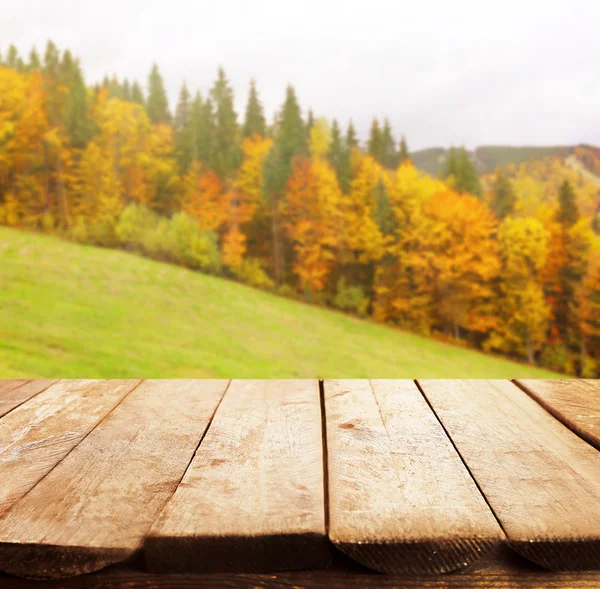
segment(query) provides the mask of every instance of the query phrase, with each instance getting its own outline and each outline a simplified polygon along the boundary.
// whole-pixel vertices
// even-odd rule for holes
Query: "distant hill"
[[[499,166],[504,166],[508,164],[517,164],[530,160],[535,160],[550,157],[557,157],[566,158],[574,153],[577,146],[571,146],[530,147],[502,146],[480,146],[469,153],[473,162],[480,174],[492,173]],[[448,149],[440,147],[433,147],[411,153],[411,158],[415,166],[428,174],[436,176],[442,171],[445,165],[448,152]]]

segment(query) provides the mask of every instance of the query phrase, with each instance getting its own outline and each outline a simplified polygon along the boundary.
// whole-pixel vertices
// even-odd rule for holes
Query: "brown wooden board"
[[[35,578],[60,578],[93,571],[131,557],[139,547],[158,514],[178,485],[227,386],[227,381],[157,381],[147,380],[139,386],[107,417],[50,473],[0,520],[0,570],[16,575]]]
[[[564,426],[525,393],[510,381],[467,381],[419,380],[419,384],[477,482],[501,524],[512,547],[534,562],[551,569],[580,569],[600,567],[600,453]]]
[[[96,380],[76,380],[72,381],[59,381],[0,418],[0,515],[7,510],[36,484],[86,436],[139,382],[131,380],[102,381]]]
[[[322,430],[318,380],[273,380],[255,381],[233,380],[197,453],[176,492],[155,524],[145,543],[145,556],[148,569],[157,572],[196,572],[217,571],[262,572],[325,566],[328,560],[324,510],[324,484]]]
[[[0,381],[0,418],[5,415],[31,398],[43,391],[57,381],[56,380],[34,380]]]
[[[391,573],[443,573],[466,567],[480,558],[503,539],[503,533],[465,466],[414,382],[393,380],[341,380],[324,382],[329,482],[329,537],[338,548],[356,560],[376,570]]]
[[[273,573],[269,574],[239,574],[227,573],[205,574],[152,574],[130,568],[113,568],[81,577],[57,581],[37,581],[0,576],[0,589],[300,589],[494,589],[597,589],[600,585],[600,573],[595,571],[570,572],[530,571],[510,567],[487,574],[471,574],[467,572],[459,574],[428,576],[408,576],[384,575],[364,570],[336,567],[328,569]]]
[[[516,383],[549,412],[581,437],[600,450],[600,386],[597,381],[585,380],[564,380],[517,380]]]

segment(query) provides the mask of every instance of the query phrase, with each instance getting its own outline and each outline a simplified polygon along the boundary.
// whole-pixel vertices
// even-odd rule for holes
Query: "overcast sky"
[[[182,80],[205,94],[214,79],[217,67],[222,64],[235,90],[238,112],[243,113],[250,78],[254,76],[269,119],[282,102],[287,82],[294,84],[303,108],[311,107],[318,116],[337,117],[344,126],[350,117],[364,139],[373,116],[388,116],[397,136],[405,132],[410,149],[441,145],[463,144],[470,148],[483,144],[550,145],[584,142],[600,144],[600,3],[596,0],[387,0],[248,0],[14,0],[3,0],[0,12],[0,41],[3,53],[11,42],[27,54],[34,43],[41,52],[48,38],[81,58],[88,83],[113,73],[145,82],[153,60],[160,65],[173,106]]]

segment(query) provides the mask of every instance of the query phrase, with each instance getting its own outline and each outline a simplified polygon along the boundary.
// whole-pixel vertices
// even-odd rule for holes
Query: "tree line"
[[[159,69],[153,65],[146,86],[114,77],[87,86],[78,60],[49,41],[42,58],[34,49],[24,60],[13,46],[0,59],[0,224],[37,229],[84,243],[120,248],[238,280],[257,287],[489,351],[497,352],[556,370],[590,377],[600,375],[600,248],[597,189],[558,159],[501,169],[480,179],[464,148],[451,148],[442,176],[434,179],[413,167],[405,138],[395,139],[389,120],[374,120],[367,141],[361,144],[351,121],[345,126],[302,110],[293,87],[287,86],[283,103],[271,122],[266,118],[254,80],[250,84],[246,109],[241,118],[235,110],[233,90],[222,68],[205,96],[183,85],[172,113]]]

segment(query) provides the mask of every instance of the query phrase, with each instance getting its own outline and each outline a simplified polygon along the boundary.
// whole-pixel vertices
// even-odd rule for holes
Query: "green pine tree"
[[[183,174],[187,173],[194,157],[194,129],[192,115],[192,105],[190,101],[190,94],[185,82],[181,88],[174,118],[175,146],[176,159],[181,173]]]
[[[222,179],[230,175],[239,164],[241,156],[238,135],[237,115],[234,108],[234,98],[233,91],[227,79],[223,68],[219,68],[217,78],[210,92],[210,97],[214,110],[214,126],[210,152],[210,166]]]
[[[287,85],[285,102],[277,115],[273,130],[274,142],[274,147],[266,158],[264,170],[264,191],[265,201],[269,208],[269,216],[268,220],[271,230],[271,243],[273,274],[277,285],[281,284],[285,277],[285,264],[286,250],[280,223],[280,203],[283,197],[285,186],[291,171],[294,157],[307,154],[307,144],[306,127],[301,115],[299,104],[293,86]]]
[[[78,60],[74,59],[70,51],[66,49],[58,66],[58,79],[61,86],[68,90],[65,98],[58,96],[60,103],[60,111],[56,113],[64,124],[72,146],[78,148],[84,148],[95,132],[94,126],[88,115],[89,108],[87,91],[81,67]]]
[[[369,154],[381,164],[383,165],[385,158],[385,148],[383,135],[378,120],[374,118],[371,126],[369,138],[367,144],[367,150]]]
[[[129,80],[125,78],[122,85],[122,91],[123,99],[126,101],[131,101],[132,97],[131,92],[131,86]]]
[[[249,95],[246,109],[243,130],[243,137],[246,138],[251,136],[256,133],[264,137],[266,134],[266,120],[264,114],[263,107],[259,99],[254,79],[251,79],[250,86]]]
[[[337,174],[338,179],[342,185],[342,172],[344,165],[343,161],[346,155],[339,125],[336,119],[333,119],[331,127],[331,142],[330,146],[329,159]]]
[[[123,94],[121,85],[116,75],[114,73],[109,82],[109,95],[116,98],[123,99]]]
[[[58,50],[56,46],[52,41],[48,41],[46,47],[44,58],[44,73],[50,76],[57,75],[58,71],[58,67],[60,62],[60,55]]]
[[[398,158],[398,163],[402,163],[410,158],[410,155],[408,149],[406,140],[404,135],[402,135],[400,142]]]
[[[306,127],[306,131],[307,141],[310,141],[310,135],[313,125],[314,127],[315,118],[312,109],[309,109],[307,115]]]
[[[8,49],[6,61],[6,66],[10,68],[17,69],[18,67],[18,61],[19,57],[17,48],[11,44]]]
[[[481,197],[482,193],[482,189],[478,174],[471,160],[467,151],[464,147],[457,148],[451,147],[448,154],[445,171],[442,177],[446,180],[452,177],[455,189],[460,192],[466,192]]]
[[[575,294],[585,271],[578,262],[574,245],[569,230],[579,221],[579,212],[574,191],[569,181],[565,179],[559,189],[558,202],[558,208],[555,219],[560,223],[562,230],[562,237],[566,252],[566,259],[559,272],[560,284],[560,292],[556,305],[555,322],[563,341],[567,346],[574,348],[579,335],[577,327],[577,319],[574,307]]]
[[[569,180],[564,180],[559,190],[558,201],[559,199],[559,206],[556,217],[556,220],[567,229],[576,224],[579,219],[579,213],[575,194]]]
[[[385,168],[393,168],[397,167],[398,157],[395,146],[395,141],[393,135],[391,126],[388,119],[385,117],[383,128],[381,134],[381,141],[382,145],[381,162]]]
[[[375,208],[374,213],[375,219],[381,231],[385,235],[393,235],[397,227],[397,223],[389,197],[386,189],[384,183],[380,181],[374,190],[375,202]]]
[[[350,120],[348,124],[347,130],[345,138],[345,148],[348,153],[351,153],[353,149],[358,147],[359,144],[357,136],[352,120]]]
[[[171,117],[169,110],[167,95],[165,89],[163,80],[156,62],[152,67],[148,80],[148,97],[146,103],[146,109],[149,119],[153,124],[164,123],[170,123]]]
[[[192,103],[192,108],[191,112],[194,143],[194,158],[208,166],[211,153],[211,148],[214,132],[213,107],[209,97],[204,102],[199,92],[197,92]]]
[[[131,90],[131,101],[140,105],[143,106],[145,105],[145,101],[144,94],[142,88],[138,82],[134,80]]]
[[[28,68],[30,71],[41,70],[41,62],[40,57],[37,51],[34,46],[31,51],[29,55],[29,61]]]
[[[503,219],[508,216],[513,215],[517,201],[517,197],[515,193],[510,179],[506,177],[502,168],[498,168],[492,189],[492,196],[490,206],[499,219]]]

